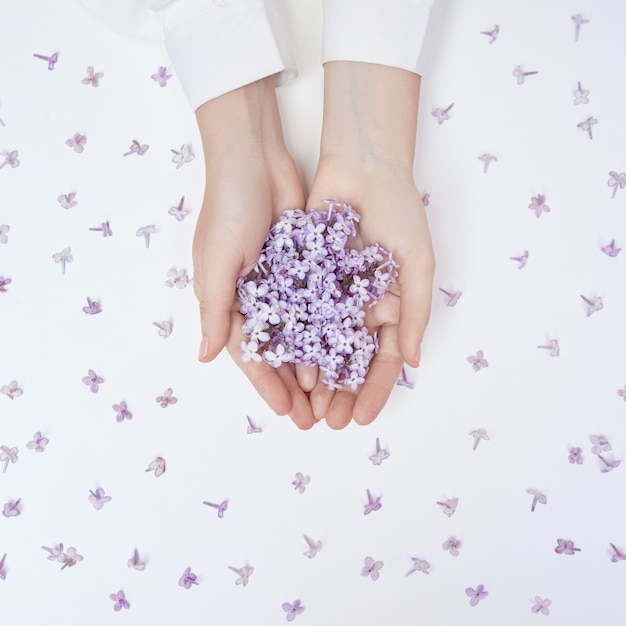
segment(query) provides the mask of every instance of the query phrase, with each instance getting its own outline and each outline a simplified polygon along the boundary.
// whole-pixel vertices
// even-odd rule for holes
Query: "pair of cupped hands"
[[[199,361],[210,362],[225,347],[271,409],[279,415],[288,414],[298,427],[306,430],[323,419],[336,430],[352,422],[369,425],[384,407],[405,363],[416,368],[420,360],[420,346],[430,313],[434,259],[424,208],[413,178],[413,169],[420,77],[408,71],[375,64],[338,61],[324,65],[324,110],[320,157],[314,180],[307,199],[295,164],[285,145],[275,91],[275,77],[264,78],[203,104],[196,112],[206,162],[206,191],[193,242],[194,288],[200,307],[202,336]],[[243,322],[235,290],[236,278],[248,275],[255,265],[271,225],[286,209],[322,207],[327,197],[353,206],[361,215],[355,247],[377,243],[392,252],[400,267],[397,281],[380,302],[366,311],[365,324],[371,334],[377,333],[379,345],[364,383],[355,389],[328,390],[315,366],[284,364],[275,369],[265,362],[242,361]]]

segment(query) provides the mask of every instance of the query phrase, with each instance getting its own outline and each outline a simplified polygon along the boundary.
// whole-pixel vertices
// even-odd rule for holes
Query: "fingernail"
[[[201,362],[202,361],[206,360],[208,354],[209,346],[209,342],[208,338],[203,336],[200,345],[198,358]]]
[[[418,367],[420,363],[421,357],[421,344],[417,349],[415,358],[416,362],[416,367]]]

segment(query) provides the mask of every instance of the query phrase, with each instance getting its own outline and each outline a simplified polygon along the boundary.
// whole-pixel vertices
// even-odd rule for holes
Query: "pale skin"
[[[378,332],[379,351],[373,359],[365,383],[356,390],[329,391],[321,381],[316,367],[283,365],[276,369],[264,363],[244,363],[241,358],[242,324],[234,291],[235,280],[252,270],[271,223],[285,210],[304,206],[305,197],[296,168],[284,144],[272,76],[203,104],[196,112],[205,151],[207,181],[205,197],[194,240],[195,291],[200,303],[202,337],[199,360],[210,361],[225,347],[270,407],[278,414],[289,414],[298,428],[307,429],[323,418],[331,428],[339,429],[354,421],[362,425],[371,423],[382,410],[405,362],[415,368],[420,362],[420,347],[430,312],[434,259],[424,208],[413,180],[413,169],[420,77],[412,72],[375,64],[338,61],[324,64],[324,112],[319,164],[305,207],[321,207],[323,199],[332,198],[353,205],[361,215],[358,246],[378,243],[393,253],[400,266],[397,283],[379,304],[367,310],[366,324],[371,333]]]

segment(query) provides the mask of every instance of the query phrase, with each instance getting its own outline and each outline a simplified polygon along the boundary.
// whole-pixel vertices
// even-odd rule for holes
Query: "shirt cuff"
[[[430,11],[434,0],[324,0],[324,21],[322,55],[322,64],[331,61],[354,61],[374,63],[395,67],[421,74],[420,55],[426,32]]]

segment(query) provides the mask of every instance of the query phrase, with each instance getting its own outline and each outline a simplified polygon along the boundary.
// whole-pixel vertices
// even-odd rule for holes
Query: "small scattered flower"
[[[166,462],[164,458],[158,456],[151,462],[145,472],[154,472],[155,477],[160,477],[166,470]]]
[[[156,398],[156,402],[159,403],[162,408],[167,408],[169,405],[178,403],[178,399],[172,395],[174,390],[171,387],[166,389],[163,393],[163,395]]]
[[[127,563],[128,567],[134,569],[138,571],[143,571],[145,568],[145,563],[140,560],[139,552],[136,547],[133,552],[133,556],[129,559]]]
[[[171,148],[171,152],[175,155],[174,156],[171,161],[176,164],[176,169],[180,169],[185,163],[192,161],[195,157],[194,153],[192,151],[190,146],[183,144],[179,152]]]
[[[165,283],[169,288],[175,287],[178,289],[182,289],[186,287],[192,280],[189,278],[185,269],[177,270],[174,266],[167,271],[167,279]]]
[[[305,609],[305,607],[301,605],[301,601],[297,598],[292,604],[288,603],[283,603],[282,608],[286,613],[286,617],[287,621],[293,621],[297,615],[301,614]]]
[[[1,224],[3,225],[0,225],[0,244],[7,244],[8,242],[8,238],[7,234],[10,230],[10,226],[5,224]]]
[[[421,199],[424,207],[428,207],[430,203],[430,193],[424,193]]]
[[[50,440],[42,435],[41,431],[37,431],[33,436],[33,439],[26,444],[26,448],[33,451],[38,452],[44,452],[46,447]]]
[[[378,580],[379,576],[380,576],[379,571],[383,567],[384,563],[381,561],[376,561],[371,557],[365,557],[364,565],[361,571],[361,576],[368,576],[374,581]]]
[[[483,428],[481,428],[470,432],[469,435],[474,438],[473,450],[476,450],[481,439],[488,441],[489,437],[486,430]]]
[[[383,461],[389,458],[390,454],[388,451],[380,447],[380,443],[379,438],[376,438],[375,453],[368,458],[373,464],[377,466],[381,465]]]
[[[103,488],[97,488],[95,492],[91,490],[89,492],[90,494],[88,498],[89,502],[93,504],[94,509],[99,510],[103,508],[104,504],[110,502],[112,498],[110,496],[106,496]]]
[[[86,377],[82,378],[82,382],[87,385],[92,393],[97,393],[99,390],[99,385],[104,382],[104,379],[97,375],[93,370],[89,369]]]
[[[150,236],[157,232],[156,226],[154,224],[150,224],[139,228],[136,232],[136,237],[144,237],[145,245],[146,249],[150,247]]]
[[[406,372],[406,368],[403,366],[399,377],[395,384],[398,386],[402,386],[406,387],[410,389],[414,389],[414,384],[408,377]]]
[[[583,458],[582,449],[579,447],[571,447],[569,450],[568,460],[570,464],[583,464]]]
[[[69,139],[65,142],[67,146],[73,148],[75,153],[82,153],[84,150],[84,145],[86,144],[87,138],[83,135],[79,133],[76,133]]]
[[[18,499],[13,502],[9,501],[4,504],[2,512],[2,515],[7,518],[21,516],[21,511],[19,506],[22,499]]]
[[[110,599],[115,602],[113,608],[115,612],[119,612],[122,608],[129,609],[131,604],[126,600],[125,595],[123,590],[120,590],[116,593],[110,594]]]
[[[603,435],[594,435],[596,434],[590,436],[590,440],[593,445],[591,449],[592,454],[597,455],[603,452],[608,452],[612,450],[612,447],[607,438]]]
[[[293,488],[300,493],[304,493],[306,487],[310,482],[310,478],[308,475],[304,475],[300,472],[296,472],[295,479],[291,484],[295,487]]]
[[[170,336],[173,330],[173,323],[166,320],[159,322],[153,322],[153,325],[159,329],[159,336],[166,338]]]
[[[61,252],[53,254],[52,257],[55,263],[61,263],[62,274],[65,274],[66,264],[73,262],[73,257],[71,253],[71,248],[66,246]]]
[[[524,250],[523,254],[520,256],[513,257],[509,257],[509,259],[518,262],[518,270],[519,270],[523,269],[526,265],[527,261],[529,257],[529,253],[528,250]]]
[[[588,94],[589,96],[589,90],[584,90],[581,85],[580,81],[577,82],[577,88],[574,93],[574,105],[586,104],[590,103],[589,102]]]
[[[7,286],[12,283],[12,279],[9,278],[2,275],[0,275],[0,293],[5,293],[8,291]]]
[[[248,434],[255,434],[262,433],[262,428],[254,424],[254,423],[250,417],[251,416],[246,416],[248,422],[247,433]]]
[[[472,364],[472,369],[476,372],[480,371],[481,368],[485,368],[489,366],[488,361],[484,358],[484,354],[482,350],[478,350],[475,356],[471,355],[467,357],[467,361]]]
[[[4,161],[0,165],[0,169],[7,165],[8,165],[12,168],[16,168],[21,164],[18,158],[19,154],[19,150],[13,150],[13,151],[1,153],[0,154],[5,157]]]
[[[615,245],[615,240],[613,239],[610,243],[600,249],[608,256],[613,258],[618,256],[617,255],[621,252],[621,248],[617,248]]]
[[[626,402],[626,386],[625,384],[624,388],[617,390],[617,394]]]
[[[245,587],[249,583],[249,578],[252,574],[254,572],[254,568],[248,565],[244,565],[243,567],[237,568],[230,566],[227,568],[239,575],[235,582],[236,585],[241,585]]]
[[[5,473],[9,464],[10,463],[15,464],[18,460],[18,448],[16,447],[9,448],[8,446],[0,446],[0,463],[4,461],[3,473]]]
[[[436,504],[444,507],[443,512],[446,516],[451,517],[455,513],[458,503],[458,498],[454,497],[446,500],[443,502],[437,500]]]
[[[151,75],[152,80],[158,83],[160,87],[164,87],[167,85],[167,81],[171,78],[171,74],[167,74],[167,68],[164,66],[160,66],[155,74]]]
[[[103,237],[105,238],[113,235],[112,231],[110,227],[109,221],[100,223],[100,227],[93,227],[89,228],[89,231],[101,232]]]
[[[450,119],[448,114],[451,109],[454,105],[454,102],[445,109],[436,108],[431,114],[436,118],[439,125],[443,124],[446,120]]]
[[[368,503],[364,505],[364,515],[368,515],[372,512],[377,511],[382,507],[382,503],[380,501],[382,497],[373,498],[371,493],[369,489],[366,490],[367,493]]]
[[[102,309],[101,304],[97,301],[93,301],[87,296],[87,306],[82,308],[83,312],[88,315],[95,315],[101,313]]]
[[[538,345],[537,348],[541,349],[550,350],[550,357],[560,357],[560,348],[558,340],[554,339],[550,339],[547,345]]]
[[[5,580],[6,578],[5,562],[7,554],[5,553],[0,560],[0,580]]]
[[[47,61],[48,65],[48,70],[53,71],[54,67],[58,60],[58,53],[55,53],[50,56],[47,56],[39,54],[33,54],[34,57]]]
[[[544,615],[549,615],[549,608],[548,608],[551,604],[551,600],[547,599],[543,599],[536,595],[534,599],[535,603],[531,608],[532,613],[541,613]]]
[[[575,27],[575,41],[578,42],[579,38],[580,31],[580,27],[585,24],[589,23],[589,20],[584,18],[580,12],[570,17],[574,23]]]
[[[597,297],[594,301],[588,298],[581,294],[580,296],[583,301],[587,304],[586,316],[589,317],[594,313],[603,309],[603,302],[601,297]]]
[[[575,547],[573,541],[559,538],[557,540],[557,545],[555,548],[555,552],[558,554],[572,555],[576,552],[580,551],[580,549]]]
[[[76,195],[75,191],[68,194],[63,194],[59,195],[57,199],[58,201],[64,209],[69,209],[75,207],[78,203],[74,199]]]
[[[462,295],[462,292],[448,292],[442,288],[438,289],[447,296],[446,306],[450,307],[454,307],[458,302],[458,301]]]
[[[51,548],[44,546],[41,548],[49,553],[47,560],[52,561],[56,561],[63,562],[65,556],[63,542]]]
[[[617,189],[623,189],[626,185],[626,172],[618,173],[614,171],[610,171],[609,174],[610,177],[607,183],[608,186],[613,187],[613,192],[611,198],[614,199],[616,194]]]
[[[173,216],[177,221],[181,221],[188,215],[190,211],[184,208],[184,195],[177,205],[173,206],[172,205],[168,211],[168,214]]]
[[[531,197],[531,204],[527,207],[534,212],[537,218],[541,217],[542,213],[547,213],[551,211],[550,207],[545,204],[545,196],[540,194],[536,195],[538,196]]]
[[[533,496],[531,507],[531,512],[535,512],[536,505],[537,503],[546,504],[547,502],[547,497],[542,493],[536,490],[532,489],[527,489],[526,492]]]
[[[459,552],[459,548],[461,547],[462,543],[458,539],[453,536],[451,536],[442,544],[442,548],[447,551],[449,551],[452,556],[458,556]]]
[[[305,534],[303,536],[309,548],[308,550],[302,553],[309,558],[312,558],[318,554],[322,547],[322,541],[315,541],[310,538]]]
[[[218,504],[205,501],[202,503],[210,507],[217,509],[217,517],[221,519],[224,517],[224,513],[228,507],[228,500],[224,500]]]
[[[23,390],[19,386],[18,382],[15,380],[8,382],[8,385],[3,385],[0,389],[0,393],[5,395],[12,400],[23,395]]]
[[[83,556],[77,553],[77,549],[73,547],[69,547],[66,553],[58,556],[57,560],[63,563],[61,570],[65,569],[67,567],[72,567],[78,563],[78,562],[83,560]]]
[[[603,464],[601,471],[603,473],[607,473],[618,467],[622,461],[613,459],[609,460],[605,459],[601,454],[597,454],[598,458]]]
[[[132,413],[128,409],[127,404],[124,400],[118,404],[112,405],[112,410],[116,412],[116,421],[122,423],[125,419],[130,421],[133,417]]]
[[[487,173],[489,166],[490,162],[496,162],[498,161],[497,157],[491,154],[489,154],[485,153],[478,157],[478,161],[479,160],[483,162],[483,173]]]
[[[616,563],[622,560],[626,560],[626,554],[625,554],[612,543],[610,543],[611,548],[613,549],[614,553],[611,557],[611,562]]]
[[[413,564],[412,569],[408,571],[405,575],[408,576],[416,572],[421,572],[425,574],[430,574],[430,564],[428,561],[415,557],[411,557]]]
[[[489,36],[489,44],[493,44],[497,39],[499,32],[499,25],[495,25],[493,29],[488,31],[481,31],[480,34],[483,35]]]
[[[81,83],[85,85],[90,85],[96,89],[99,85],[99,80],[105,75],[100,72],[94,72],[93,66],[87,66],[87,77],[81,80]]]
[[[538,74],[538,71],[524,72],[520,65],[516,65],[512,73],[516,79],[518,85],[524,84],[526,77],[532,75]]]
[[[141,144],[138,140],[133,139],[128,151],[121,156],[125,157],[134,154],[141,156],[145,154],[149,150],[149,145],[145,144]]]
[[[488,596],[488,592],[484,589],[484,585],[480,584],[475,589],[470,587],[466,588],[465,591],[466,595],[470,598],[470,606],[476,606],[480,601]]]
[[[577,128],[578,128],[582,131],[587,132],[590,139],[593,139],[592,132],[592,126],[598,123],[598,120],[592,116],[588,117],[588,118],[577,124]]]
[[[192,585],[198,585],[197,578],[196,574],[192,572],[190,567],[187,567],[180,578],[178,582],[179,586],[183,587],[186,589],[190,589]]]

